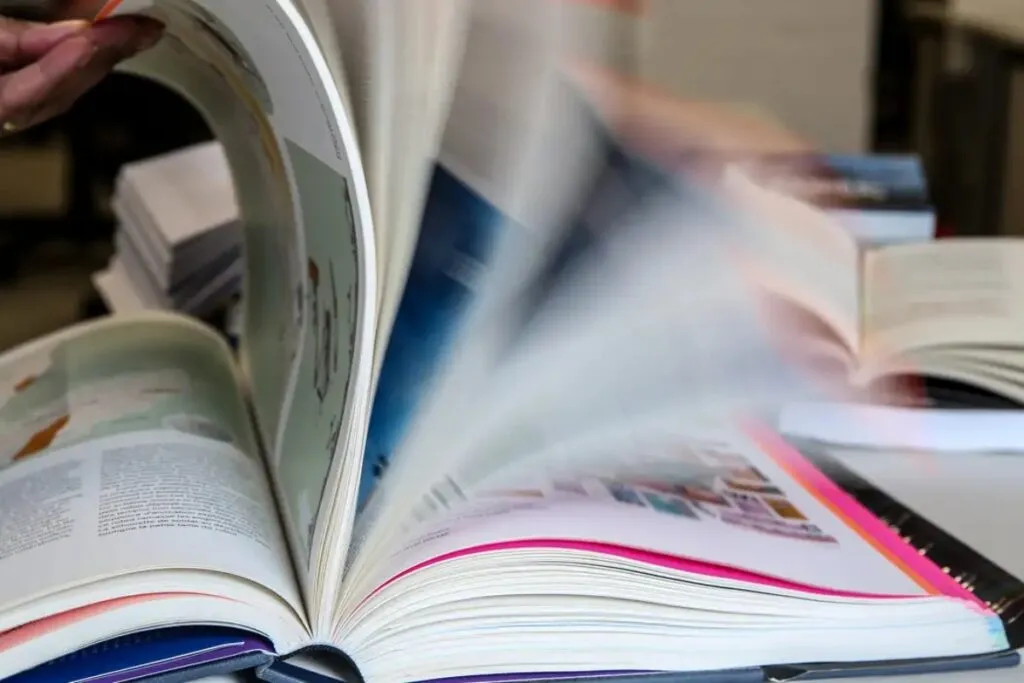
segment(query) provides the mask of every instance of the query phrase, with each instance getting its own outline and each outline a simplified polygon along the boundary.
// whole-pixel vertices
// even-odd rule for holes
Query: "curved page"
[[[341,434],[362,434],[375,323],[376,279],[372,230],[366,186],[354,134],[343,99],[310,31],[291,2],[238,0],[113,0],[100,14],[145,12],[163,21],[168,30],[157,48],[127,65],[135,72],[161,81],[195,102],[224,146],[233,173],[243,222],[246,276],[243,351],[253,406],[300,571],[312,586],[317,569],[332,491],[340,490],[341,455],[346,449],[361,450],[361,443],[342,442]]]

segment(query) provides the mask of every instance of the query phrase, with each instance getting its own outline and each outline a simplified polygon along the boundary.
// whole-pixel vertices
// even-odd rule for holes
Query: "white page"
[[[381,231],[387,220],[385,162],[390,131],[387,124],[390,120],[384,108],[389,106],[391,82],[386,78],[386,58],[395,53],[394,35],[383,26],[384,13],[369,0],[323,0],[332,25],[341,58],[345,65],[345,72],[355,129],[359,142],[375,224],[375,230]],[[378,269],[385,263],[382,257],[386,250],[377,249]]]
[[[520,277],[519,263],[494,257],[505,275],[488,273],[486,262],[464,244],[497,240],[493,253],[508,254],[505,244],[530,243],[531,249],[544,240],[543,231],[556,203],[573,201],[572,183],[579,180],[577,167],[586,157],[570,144],[562,155],[550,156],[553,128],[566,122],[559,119],[560,60],[563,54],[560,3],[538,0],[510,3],[500,0],[472,2],[465,52],[440,153],[438,174],[448,190],[443,198],[430,197],[427,210],[438,212],[433,225],[444,239],[424,265],[432,288],[454,289],[471,301],[452,315],[446,308],[439,316],[437,301],[418,301],[412,318],[430,320],[423,327],[401,330],[417,370],[404,372],[378,387],[374,421],[386,420],[387,435],[371,429],[367,461],[378,452],[392,454],[399,438],[424,444],[423,435],[405,436],[406,422],[421,410],[415,399],[423,398],[445,411],[449,388],[434,385],[432,374],[446,358],[458,357],[464,378],[476,374],[475,360],[488,355],[493,336],[474,321],[484,280]],[[373,487],[374,463],[364,461],[361,500]],[[391,406],[380,404],[380,396],[397,396],[402,410],[390,415]],[[468,341],[455,350],[449,342],[455,336]],[[426,236],[426,247],[435,244],[434,236]],[[405,358],[387,360],[404,367]],[[454,231],[460,244],[450,244]],[[572,134],[559,141],[570,142]]]
[[[952,410],[824,403],[803,403],[787,406],[780,414],[778,424],[784,434],[850,447],[872,449],[903,449],[968,454],[990,452],[1019,453],[1024,450],[1024,415],[1020,411],[1002,410]]]
[[[280,638],[282,613],[292,622],[290,640],[304,629],[292,610],[302,608],[298,586],[250,421],[236,381],[234,362],[222,339],[211,330],[186,318],[153,313],[129,318],[109,318],[71,328],[20,347],[0,358],[0,486],[5,492],[4,523],[9,524],[0,543],[0,632],[27,622],[27,613],[46,608],[32,600],[122,575],[178,569],[178,582],[165,581],[163,590],[188,591],[210,573],[209,594],[217,595],[217,575],[238,577],[236,592],[250,592],[253,583],[280,597],[259,600],[268,611],[266,623]],[[61,597],[86,605],[98,602],[81,593]],[[135,594],[112,588],[108,599]],[[151,584],[140,592],[161,592]],[[146,578],[137,576],[137,585],[147,586]]]
[[[519,337],[513,354],[474,377],[453,377],[442,400],[448,401],[419,418],[366,514],[372,528],[360,567],[353,569],[354,581],[362,581],[361,572],[381,562],[387,542],[411,522],[444,512],[445,500],[456,500],[458,489],[513,461],[545,448],[548,443],[607,424],[633,419],[670,400],[686,405],[686,414],[743,412],[795,399],[809,390],[771,348],[751,311],[751,302],[723,255],[723,245],[704,244],[691,235],[720,234],[721,224],[697,222],[691,227],[689,213],[672,199],[652,215],[642,211],[635,226],[623,226],[575,278],[548,295],[550,300],[530,332]],[[666,297],[666,292],[693,292],[693,297]],[[499,307],[499,311],[515,317],[520,311]]]
[[[379,372],[419,232],[422,207],[445,124],[463,44],[466,15],[466,0],[425,0],[413,4],[395,0],[327,0],[347,69],[357,131],[364,158],[376,228],[378,267],[382,275],[378,304],[379,316],[374,377]]]
[[[334,603],[321,575],[336,576],[332,558],[344,548],[349,520],[343,513],[347,494],[344,454],[362,451],[376,320],[376,263],[369,200],[356,141],[343,98],[308,27],[289,2],[253,5],[205,0],[201,3],[170,4],[125,2],[123,12],[150,7],[168,28],[158,47],[127,66],[185,92],[207,116],[232,165],[245,233],[246,274],[244,351],[255,410],[269,453],[270,465],[314,625]]]
[[[215,142],[207,142],[127,165],[121,170],[118,180],[119,189],[130,194],[132,200],[144,206],[153,219],[154,237],[159,237],[165,252],[170,252],[214,227],[229,223],[238,217],[231,172],[221,146]]]
[[[416,529],[377,575],[381,582],[429,559],[478,545],[530,539],[570,539],[650,551],[735,568],[823,589],[864,594],[922,596],[927,592],[862,536],[859,530],[834,515],[819,498],[820,492],[807,488],[787,473],[793,453],[769,453],[735,428],[690,419],[684,424],[668,410],[622,429],[599,430],[538,456],[535,465],[498,473],[467,494],[478,499],[454,515]],[[726,483],[741,469],[760,481],[749,494]],[[649,496],[669,496],[670,502],[641,504]],[[778,517],[771,509],[784,510],[789,517]],[[539,462],[553,463],[538,471]]]
[[[148,300],[143,293],[135,287],[117,258],[115,256],[106,268],[93,274],[91,279],[106,306],[115,314],[129,314],[149,310],[160,309],[159,305]]]
[[[394,320],[405,286],[406,278],[420,232],[422,212],[448,115],[463,52],[469,3],[464,0],[425,0],[412,5],[405,3],[393,10],[392,21],[398,24],[398,54],[393,60],[390,78],[397,83],[391,108],[392,117],[389,147],[390,157],[385,163],[388,177],[387,224],[378,231],[383,242],[384,276],[380,291],[380,307],[374,377],[379,374]]]
[[[750,241],[747,254],[753,269],[761,275],[766,285],[823,319],[834,331],[853,355],[859,351],[861,332],[861,271],[859,251],[856,241],[837,218],[826,211],[796,198],[760,185],[740,168],[727,169],[724,183],[726,196],[748,214],[751,225],[747,235]]]
[[[292,0],[306,21],[320,48],[327,66],[333,78],[333,83],[343,101],[346,110],[353,111],[353,104],[349,87],[348,68],[343,56],[341,48],[338,42],[338,34],[333,25],[330,6],[331,0]]]

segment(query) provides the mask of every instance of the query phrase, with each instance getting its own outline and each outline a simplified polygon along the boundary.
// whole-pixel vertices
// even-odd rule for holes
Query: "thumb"
[[[87,21],[77,20],[49,23],[41,23],[14,19],[0,16],[0,70],[18,68],[41,57],[62,41],[87,29],[89,25]]]

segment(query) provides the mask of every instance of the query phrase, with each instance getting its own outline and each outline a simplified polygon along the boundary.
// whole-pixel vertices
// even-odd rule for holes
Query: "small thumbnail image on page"
[[[169,339],[162,344],[138,343],[137,336],[149,337],[145,330],[107,329],[65,340],[14,367],[0,369],[0,470],[52,450],[89,440],[134,431],[165,429],[237,445],[242,451],[248,451],[248,436],[230,372],[217,366],[208,349],[196,347],[183,340]]]
[[[824,543],[837,543],[835,539],[813,523],[762,470],[740,453],[710,446],[678,444],[661,455],[602,473],[575,477],[552,477],[540,483],[520,484],[483,492],[481,497],[507,498],[536,501],[577,497],[642,508],[649,511],[692,521],[723,524],[749,532]]]

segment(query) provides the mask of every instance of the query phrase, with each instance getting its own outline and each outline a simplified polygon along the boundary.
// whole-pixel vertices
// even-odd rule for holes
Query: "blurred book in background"
[[[220,144],[211,141],[127,165],[121,171],[116,182],[113,207],[118,222],[115,254],[106,269],[94,274],[94,283],[110,310],[120,313],[149,309],[174,310],[197,316],[204,316],[227,305],[240,291],[242,274],[241,241],[237,206],[229,167]]]
[[[926,178],[919,158],[911,155],[863,154],[826,154],[810,156],[794,155],[773,155],[744,163],[734,168],[765,189],[785,196],[799,199],[818,207],[849,230],[862,245],[873,247],[901,243],[928,241],[936,237],[936,215],[929,195]]]

